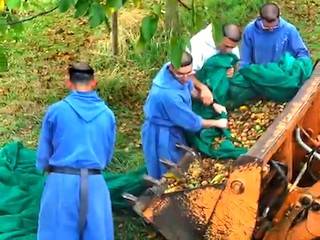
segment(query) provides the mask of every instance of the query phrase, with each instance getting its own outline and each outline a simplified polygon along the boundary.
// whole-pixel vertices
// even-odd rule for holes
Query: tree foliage
[[[214,35],[215,40],[218,41],[221,37],[221,24],[229,22],[243,24],[244,20],[248,19],[249,14],[256,13],[258,8],[264,1],[262,0],[244,0],[242,4],[239,4],[238,0],[153,0],[154,4],[149,4],[150,8],[150,14],[143,18],[140,29],[140,37],[137,42],[136,50],[141,52],[151,44],[154,36],[160,33],[165,36],[163,38],[167,45],[167,54],[172,62],[176,67],[180,65],[181,55],[188,43],[190,36],[202,28],[209,23],[213,23]],[[111,14],[123,7],[126,2],[130,0],[57,0],[57,7],[62,14],[73,8],[75,18],[86,17],[91,27],[96,27],[102,24],[108,24]],[[12,12],[18,10],[26,6],[31,1],[23,0],[0,0],[0,35],[1,37],[10,30],[16,33],[22,30],[22,25],[18,18]],[[0,47],[0,70],[5,70],[8,64],[5,56],[5,52]],[[137,6],[149,1],[135,0],[131,0]]]
[[[142,22],[140,38],[138,42],[138,48],[142,49],[146,47],[156,33],[155,29],[157,28],[159,20],[165,22],[165,27],[164,31],[168,42],[168,55],[174,66],[178,67],[180,64],[181,55],[188,44],[191,36],[206,26],[207,24],[212,23],[213,27],[213,36],[216,42],[220,41],[222,37],[222,25],[228,23],[233,23],[241,25],[245,24],[250,16],[254,17],[258,9],[265,1],[263,0],[243,0],[240,5],[238,0],[165,0],[153,5],[150,15],[144,18]],[[160,29],[161,33],[164,29]]]

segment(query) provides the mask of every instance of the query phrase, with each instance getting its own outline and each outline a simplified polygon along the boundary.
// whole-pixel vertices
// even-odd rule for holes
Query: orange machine
[[[230,168],[227,181],[222,184],[213,184],[188,190],[169,193],[165,193],[166,182],[146,179],[153,184],[140,198],[124,193],[124,197],[132,202],[134,210],[149,223],[153,225],[166,239],[173,240],[225,239],[232,240],[262,239],[267,240],[305,240],[320,239],[320,152],[317,151],[320,145],[320,67],[316,67],[312,77],[304,85],[297,94],[247,154],[235,160]],[[184,172],[195,159],[201,157],[188,148],[186,154],[177,167],[173,165],[171,170]]]

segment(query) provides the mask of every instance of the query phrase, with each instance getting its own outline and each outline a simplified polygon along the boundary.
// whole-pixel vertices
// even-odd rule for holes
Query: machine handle
[[[166,159],[161,159],[160,157],[160,163],[161,163],[168,168],[177,168],[177,164],[171,161]]]
[[[176,147],[180,149],[185,150],[185,151],[190,153],[195,157],[199,156],[198,155],[193,149],[189,147],[182,144],[176,144]]]
[[[298,143],[306,152],[310,154],[311,152],[312,154],[315,159],[320,161],[320,154],[315,151],[304,142],[303,141],[301,137],[301,130],[298,126],[298,128],[296,128],[296,139]]]
[[[139,198],[129,193],[123,193],[122,196],[125,200],[126,199],[129,203],[133,205],[137,203],[138,199]]]

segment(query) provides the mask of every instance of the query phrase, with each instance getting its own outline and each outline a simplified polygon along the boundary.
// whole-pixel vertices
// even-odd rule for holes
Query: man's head
[[[69,77],[69,87],[74,89],[77,90],[82,90],[87,91],[91,90],[96,86],[96,82],[94,79],[94,71],[92,67],[88,64],[84,62],[76,62],[71,64],[70,64],[68,69]]]
[[[280,10],[279,6],[277,4],[273,3],[267,3],[260,7],[260,17],[262,21],[262,26],[264,30],[272,31],[276,28],[277,28],[279,24]]]
[[[180,68],[176,69],[171,64],[170,69],[173,74],[181,83],[185,83],[186,81],[190,79],[191,75],[194,73],[192,67],[193,58],[192,57],[188,52],[184,52],[182,55],[181,64]]]
[[[232,52],[232,49],[236,47],[238,43],[241,39],[241,32],[240,27],[234,24],[224,24],[222,28],[223,33],[223,37],[222,41],[220,45],[220,51],[223,53],[227,53]]]

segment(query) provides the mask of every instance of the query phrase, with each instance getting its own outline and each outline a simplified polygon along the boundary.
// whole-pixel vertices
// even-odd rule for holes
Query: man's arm
[[[111,122],[110,131],[108,134],[107,139],[108,137],[108,147],[110,148],[108,153],[106,161],[106,165],[108,165],[112,159],[114,152],[116,140],[116,128],[117,130],[116,124],[116,120],[114,114],[112,113],[111,119],[112,118],[110,122]]]
[[[203,103],[203,104],[208,105],[212,104],[213,102],[213,94],[209,88],[204,84],[199,81],[194,74],[193,74],[191,78],[195,88],[198,92],[199,94],[197,95]]]
[[[37,152],[37,158],[36,165],[37,169],[41,170],[45,170],[49,165],[49,160],[53,152],[52,139],[52,123],[49,119],[50,114],[50,110],[49,109],[43,120],[42,127],[41,129]]]
[[[246,29],[243,34],[243,39],[241,44],[240,53],[240,68],[245,67],[243,66],[249,65],[253,63],[252,54],[253,56],[253,49],[252,42],[249,36],[248,30]]]
[[[296,28],[293,28],[290,35],[290,47],[292,51],[293,51],[296,58],[306,57],[310,57],[310,54],[305,44],[302,39],[300,34]]]
[[[204,119],[200,116],[193,112],[191,108],[183,102],[183,100],[177,97],[173,98],[163,99],[163,105],[166,111],[171,122],[180,127],[188,131],[192,132],[196,132],[204,128],[210,128],[215,127],[222,128],[226,128],[228,123],[228,119],[216,119],[218,120],[211,119]]]

